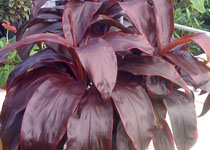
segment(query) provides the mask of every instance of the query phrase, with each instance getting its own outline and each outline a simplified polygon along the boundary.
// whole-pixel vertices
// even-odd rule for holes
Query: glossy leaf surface
[[[112,106],[111,101],[104,103],[101,97],[100,98],[100,94],[94,86],[91,86],[89,90],[87,91],[86,92],[80,103],[68,121],[67,132],[68,139],[67,140],[67,150],[82,150],[86,149],[103,150],[111,150],[112,140],[113,117],[113,110]]]
[[[125,51],[130,50],[134,48],[136,48],[150,55],[153,55],[155,50],[154,49],[147,40],[144,36],[139,35],[135,34],[131,34],[121,33],[120,32],[114,33],[115,32],[107,34],[105,37],[102,38],[104,39],[112,46],[115,51]]]
[[[152,132],[154,124],[154,117],[153,112],[152,105],[148,96],[144,89],[139,85],[135,82],[131,80],[129,82],[128,76],[123,74],[119,74],[118,80],[114,89],[112,95],[113,100],[118,112],[121,119],[126,132],[132,141],[135,148],[135,149],[140,150],[145,150],[147,147],[152,137]]]
[[[156,20],[155,26],[156,24],[157,42],[159,51],[167,45],[171,40],[172,35],[174,30],[174,24],[173,9],[173,5],[172,0],[151,0],[153,1],[153,5],[154,9],[153,9],[155,16],[155,22]]]
[[[184,93],[179,91],[173,91],[168,98],[164,99],[164,103],[168,111],[172,127],[172,129],[176,145],[178,149],[183,150],[187,150],[191,148],[195,143],[197,140],[198,133],[197,132],[197,122],[195,108],[194,104],[192,99]]]
[[[78,82],[73,80],[75,79],[67,78],[64,76],[56,75],[50,78],[45,81],[36,89],[27,106],[25,112],[23,119],[21,130],[21,148],[25,150],[37,149],[44,150],[48,149],[50,150],[54,150],[57,145],[64,135],[66,131],[67,122],[69,118],[76,108],[80,101],[85,91],[85,86],[84,82]],[[47,94],[45,89],[48,89]]]
[[[90,79],[92,80],[96,87],[102,95],[103,99],[108,99],[111,95],[111,93],[114,87],[116,82],[117,72],[117,61],[116,56],[113,49],[105,40],[101,39],[95,39],[98,41],[93,41],[87,45],[77,48],[76,51],[82,64],[84,68],[88,74]]]
[[[192,78],[194,82],[195,87],[197,88],[206,83],[210,78],[209,72],[201,65],[199,63],[196,58],[193,58],[188,52],[184,51],[174,51],[171,53],[169,53],[165,55],[165,56],[175,64],[185,70]]]
[[[63,22],[63,27],[64,35],[67,40],[70,44],[70,45],[75,46],[79,43],[85,33],[86,30],[93,16],[100,7],[101,5],[101,3],[96,3],[87,1],[83,2],[72,2],[70,1],[65,5],[62,22]]]
[[[146,0],[133,0],[129,1],[121,2],[119,3],[121,7],[129,17],[133,23],[140,33],[146,36],[148,40],[152,45],[154,44],[156,39],[155,24],[155,19],[153,15],[153,11],[149,5],[144,1]]]
[[[173,65],[164,60],[160,57],[153,56],[155,57],[147,56],[143,56],[139,57],[131,57],[123,60],[125,61],[119,66],[119,70],[126,71],[133,73],[135,75],[139,75],[156,76],[160,76],[169,80],[177,84],[182,87],[186,90],[189,91],[189,90],[185,82],[178,73]]]

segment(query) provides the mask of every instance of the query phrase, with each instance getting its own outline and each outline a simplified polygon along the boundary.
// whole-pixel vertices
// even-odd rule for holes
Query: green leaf
[[[5,65],[5,66],[0,68],[0,78],[1,76],[0,81],[0,87],[2,87],[6,82],[10,73],[15,67],[14,65]]]
[[[205,0],[190,0],[196,10],[197,9],[200,13],[204,13],[205,12],[204,1]]]

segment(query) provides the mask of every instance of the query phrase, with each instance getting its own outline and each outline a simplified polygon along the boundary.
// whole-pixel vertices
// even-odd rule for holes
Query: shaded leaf
[[[155,128],[154,131],[153,143],[154,145],[155,150],[172,150],[176,149],[174,147],[174,143],[173,136],[168,125],[166,121],[164,121],[163,126],[163,127],[159,129]]]
[[[126,132],[132,141],[133,144],[136,150],[145,150],[147,147],[152,137],[153,131],[154,122],[154,118],[152,106],[151,102],[147,94],[143,88],[136,82],[131,79],[127,79],[129,78],[127,75],[123,74],[119,74],[118,76],[118,80],[114,89],[112,95],[113,100],[118,112],[121,119]]]
[[[63,26],[63,30],[65,38],[66,38],[70,45],[75,46],[79,43],[85,33],[90,22],[93,16],[100,7],[102,3],[98,3],[86,1],[84,2],[73,2],[69,1],[65,6],[62,19]]]
[[[165,47],[171,40],[172,35],[174,31],[174,21],[173,8],[173,4],[172,0],[151,0],[153,1],[153,5],[154,9],[153,10],[155,15],[155,19],[156,23],[155,22],[156,27],[157,37],[157,43],[159,51],[163,51],[161,49]]]
[[[91,150],[89,149],[98,150],[111,150],[113,121],[113,110],[112,106],[111,101],[104,103],[100,96],[100,94],[94,86],[91,86],[82,99],[80,103],[73,114],[70,118],[68,122],[67,131],[68,138],[67,143],[67,150],[82,150],[86,149]]]
[[[111,93],[115,85],[117,74],[117,61],[115,53],[113,49],[105,40],[101,39],[96,39],[87,45],[80,47],[76,48],[76,51],[82,64],[82,65],[88,74],[90,79],[92,80],[96,87],[99,91],[104,99],[108,99],[111,95]]]
[[[146,81],[148,91],[151,97],[156,98],[163,98],[169,95],[173,87],[173,83],[172,83],[169,81],[161,77],[157,76],[147,76]]]
[[[33,0],[32,11],[31,13],[33,18],[35,18],[39,11],[42,6],[43,5],[49,0]]]
[[[21,135],[20,140],[22,141],[20,145],[21,149],[28,150],[35,149],[44,150],[48,149],[51,150],[55,149],[55,148],[64,135],[66,131],[67,123],[69,118],[76,108],[80,101],[85,91],[85,85],[83,81],[79,82],[75,81],[71,78],[67,78],[64,76],[58,75],[49,78],[45,81],[36,89],[27,106],[25,112],[23,119],[21,130]],[[45,89],[48,89],[47,94]]]
[[[171,53],[166,54],[165,56],[176,65],[180,67],[188,73],[192,78],[194,82],[194,86],[197,88],[206,83],[210,78],[210,76],[208,72],[203,66],[198,63],[197,59],[194,58],[187,52],[179,50],[180,51],[174,51]]]
[[[151,8],[145,0],[131,0],[133,1],[129,1],[121,2],[119,3],[123,11],[128,15],[132,22],[141,34],[145,35],[150,43],[153,45],[154,45],[156,39],[155,24],[155,20],[152,8]]]
[[[126,27],[119,22],[110,17],[109,17],[105,15],[98,15],[94,17],[91,21],[89,25],[90,26],[97,23],[104,24],[108,24],[108,25],[116,27],[122,30],[123,32],[128,33],[133,33],[130,29]]]
[[[168,111],[172,127],[172,129],[176,145],[179,150],[188,150],[194,145],[197,140],[197,135],[198,137],[197,130],[197,121],[194,103],[192,99],[184,93],[179,91],[173,91],[170,95],[169,97],[164,99],[164,103]]]
[[[135,148],[131,140],[127,134],[121,121],[118,123],[117,130],[117,141],[116,139],[117,146],[117,150],[135,150]]]
[[[103,39],[104,39],[112,46],[115,51],[123,51],[132,50],[130,49],[136,48],[150,55],[153,55],[155,50],[154,49],[150,44],[145,37],[140,35],[134,34],[129,34],[118,32],[112,32],[114,33],[110,33],[104,36]]]
[[[68,49],[69,47],[70,49],[70,46],[67,41],[63,38],[55,34],[49,33],[40,33],[42,34],[37,34],[28,36],[15,43],[13,43],[9,44],[0,50],[0,63],[5,62],[9,53],[13,50],[19,48],[20,48],[27,45],[38,42],[51,42],[59,44],[63,46]]]
[[[203,108],[201,114],[198,116],[200,117],[206,114],[210,109],[210,94],[209,94],[206,99],[203,105]]]
[[[173,65],[164,60],[160,57],[154,56],[153,57],[149,56],[142,56],[138,57],[132,56],[134,57],[128,57],[124,59],[123,63],[119,65],[119,70],[124,71],[130,72],[135,75],[139,75],[156,76],[160,76],[169,80],[184,88],[185,90],[189,92],[189,88],[187,86],[185,82],[178,73]]]

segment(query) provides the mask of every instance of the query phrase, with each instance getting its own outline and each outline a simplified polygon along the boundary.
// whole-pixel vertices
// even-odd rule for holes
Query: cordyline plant
[[[171,0],[131,0],[117,1],[97,0],[87,1],[71,0],[54,8],[40,9],[47,0],[34,0],[31,19],[20,28],[17,33],[18,42],[5,46],[0,52],[0,63],[6,61],[8,55],[12,50],[17,49],[21,58],[24,59],[11,73],[7,82],[7,93],[1,115],[1,139],[5,150],[12,150],[16,148],[23,150],[60,150],[64,147],[68,150],[145,150],[152,139],[155,150],[174,150],[175,145],[180,150],[188,150],[195,144],[198,135],[193,93],[189,90],[188,85],[201,89],[205,92],[210,92],[210,75],[205,63],[198,60],[187,52],[188,45],[192,41],[199,45],[210,59],[210,38],[204,34],[193,34],[175,40],[172,36],[174,30],[173,13],[173,5]],[[43,49],[40,45],[40,51],[33,56],[28,57],[33,44],[41,45],[44,41],[47,48]],[[206,99],[202,115],[209,110],[210,99]],[[172,127],[172,133],[165,119],[168,111]]]

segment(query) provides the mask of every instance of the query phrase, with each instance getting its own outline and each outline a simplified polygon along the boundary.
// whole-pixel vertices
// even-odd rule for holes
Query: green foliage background
[[[8,24],[12,22],[21,23],[22,21],[22,19],[27,19],[29,18],[29,14],[31,9],[31,1],[29,0],[0,0],[0,22],[4,22],[8,23]]]

